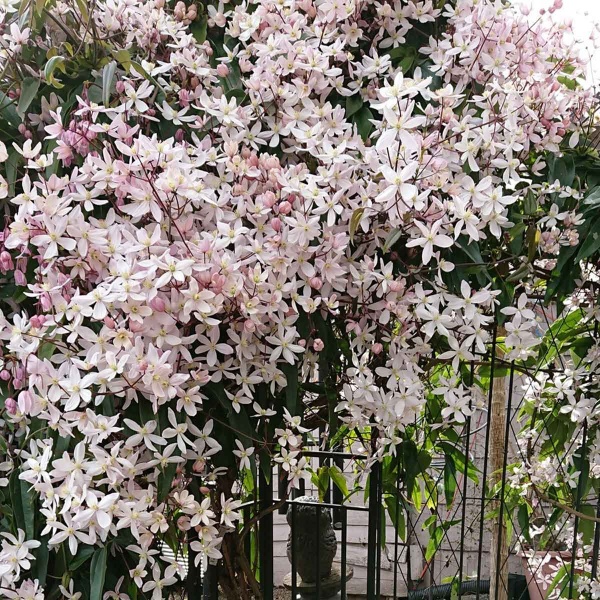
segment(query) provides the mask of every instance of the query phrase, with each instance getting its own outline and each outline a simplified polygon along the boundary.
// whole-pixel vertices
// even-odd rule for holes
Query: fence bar
[[[204,579],[200,565],[196,566],[195,561],[197,554],[188,543],[188,571],[186,579],[186,591],[188,600],[201,600],[203,594]]]
[[[332,484],[332,503],[335,504],[340,505],[340,508],[334,508],[332,512],[333,520],[333,525],[335,529],[339,529],[341,526],[341,514],[343,510],[341,506],[344,500],[343,492],[337,486]],[[336,467],[343,473],[344,467],[343,459],[336,457],[335,456],[333,461]]]
[[[203,590],[203,600],[218,600],[218,565],[211,565],[209,560],[203,579],[202,592]]]
[[[341,536],[341,542],[342,546],[341,551],[341,600],[346,600],[346,580],[347,558],[347,511],[344,507],[341,511],[341,525],[342,529]]]
[[[318,503],[316,506],[317,513],[316,526],[316,550],[315,555],[317,564],[316,575],[316,599],[321,600],[321,582],[320,559],[320,539],[321,541],[320,530],[321,507]]]
[[[377,487],[376,507],[377,515],[377,529],[378,533],[377,540],[377,556],[376,579],[376,598],[379,599],[381,591],[380,587],[381,585],[381,556],[382,546],[381,542],[382,536],[381,528],[382,516],[381,509],[382,511],[382,504],[383,486],[380,480]],[[379,473],[379,477],[381,480],[381,463],[376,463],[380,466]]]
[[[575,575],[575,565],[577,546],[577,536],[579,524],[579,516],[575,514],[573,532],[573,540],[571,561],[569,579],[569,598],[573,598],[573,591]],[[582,443],[580,448],[582,469],[583,471],[583,464],[586,459],[586,448],[588,424],[587,418],[583,424]],[[584,477],[580,476],[577,487],[575,511],[579,511],[583,494]]]
[[[297,583],[296,560],[296,532],[295,528],[296,514],[296,504],[292,502],[291,507],[291,526],[290,536],[292,544],[291,545],[291,568],[292,588],[291,593],[292,600],[295,600],[297,595]]]
[[[597,520],[594,525],[594,540],[592,557],[591,580],[594,581],[597,579],[598,562],[600,553],[600,522],[597,521],[600,520],[600,496],[597,500],[596,513],[596,518]]]
[[[369,511],[368,534],[368,539],[367,576],[367,600],[377,600],[376,592],[377,546],[379,543],[379,538],[378,534],[379,530],[379,513],[377,504],[381,463],[376,462],[373,466],[369,478]]]
[[[401,477],[400,466],[400,462],[396,456],[397,469],[396,486],[395,511],[395,517],[394,530],[395,534],[394,539],[394,567],[393,598],[397,599],[397,585],[398,573],[399,535],[398,526],[399,518],[400,496]]]
[[[260,519],[259,530],[260,579],[263,600],[273,600],[273,513],[269,512]],[[259,483],[259,498],[261,511],[264,511],[272,506],[273,498],[273,491],[272,472],[270,478],[267,478],[260,468]]]
[[[278,494],[280,498],[284,497],[286,495],[287,483],[286,474],[280,465],[277,470],[278,472]],[[285,515],[287,511],[286,505],[282,505],[278,510],[278,514]]]

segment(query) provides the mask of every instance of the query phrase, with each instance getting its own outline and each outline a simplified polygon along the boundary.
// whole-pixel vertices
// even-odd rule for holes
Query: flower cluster
[[[300,451],[304,429],[298,387],[305,384],[307,404],[328,385],[326,353],[345,356],[334,386],[339,419],[352,428],[372,427],[380,433],[375,455],[382,455],[423,410],[428,394],[424,373],[431,360],[445,361],[454,371],[488,353],[500,290],[481,270],[487,262],[528,272],[555,259],[561,247],[576,243],[581,193],[563,182],[542,183],[549,171],[546,155],[559,153],[561,142],[576,139],[591,102],[591,94],[573,84],[586,68],[565,28],[546,18],[532,23],[517,10],[484,0],[458,0],[439,8],[430,1],[254,0],[208,6],[209,42],[204,39],[196,5],[171,7],[163,0],[98,1],[89,7],[91,28],[78,18],[79,4],[59,1],[44,26],[42,42],[70,53],[64,33],[72,28],[87,48],[89,32],[115,46],[95,73],[96,83],[75,90],[72,105],[52,94],[18,128],[21,138],[0,149],[4,170],[0,188],[11,214],[0,247],[0,268],[23,292],[22,306],[9,300],[0,320],[7,473],[34,494],[51,551],[63,548],[74,557],[82,546],[108,547],[125,554],[129,580],[157,600],[181,575],[155,544],[175,528],[200,559],[219,558],[223,535],[240,519],[239,501],[219,459],[227,442],[241,470],[251,468],[258,453],[270,452],[293,487],[310,474]],[[29,599],[42,597],[36,581],[19,582],[37,542],[26,542],[8,537],[0,557],[0,586]],[[510,360],[526,360],[539,341],[532,332],[537,323],[524,294],[514,308],[507,308],[505,349]],[[463,423],[478,401],[475,386],[449,374],[432,391],[443,399],[443,416],[450,427]],[[0,58],[10,69],[30,47],[31,32],[18,27],[12,1],[6,4]],[[70,76],[63,57],[54,54],[45,70],[46,81],[60,89]],[[529,255],[514,257],[509,244],[520,236],[534,239]],[[510,220],[534,199],[528,224]]]

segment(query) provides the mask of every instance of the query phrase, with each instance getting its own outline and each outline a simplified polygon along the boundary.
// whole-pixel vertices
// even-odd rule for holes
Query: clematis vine
[[[532,20],[516,8],[489,0],[413,1],[239,0],[207,6],[151,0],[103,1],[90,4],[88,26],[80,19],[78,2],[59,0],[45,20],[34,2],[10,0],[0,6],[2,86],[11,102],[6,119],[15,143],[0,146],[2,204],[6,219],[0,242],[0,268],[7,291],[0,315],[3,479],[6,501],[16,488],[31,505],[0,548],[0,583],[4,596],[42,599],[53,584],[35,577],[33,552],[43,543],[51,555],[79,565],[84,548],[91,548],[98,563],[119,555],[125,570],[93,581],[106,598],[130,599],[132,585],[154,599],[166,598],[183,576],[165,555],[166,543],[190,550],[197,565],[222,558],[222,547],[240,521],[244,477],[265,459],[281,466],[287,493],[312,475],[302,451],[320,397],[333,398],[332,417],[352,431],[370,429],[373,444],[361,448],[371,463],[390,453],[435,397],[446,428],[460,427],[480,404],[481,389],[459,377],[462,366],[483,358],[496,341],[495,326],[503,318],[505,360],[526,362],[541,344],[529,295],[566,249],[578,247],[585,215],[586,186],[557,167],[566,147],[590,125],[593,91],[581,86],[587,60],[564,26],[547,15]],[[590,414],[590,399],[566,392],[562,413],[577,421]],[[571,380],[554,380],[552,391],[574,386],[587,376],[574,366]],[[79,581],[60,583],[63,598],[77,598]],[[19,28],[19,7],[37,29]],[[429,378],[437,360],[447,371]]]

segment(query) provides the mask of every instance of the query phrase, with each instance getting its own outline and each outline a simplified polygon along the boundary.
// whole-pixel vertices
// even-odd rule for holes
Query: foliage
[[[431,509],[429,559],[451,523],[434,517],[438,502],[452,504],[459,472],[478,482],[480,475],[461,448],[459,431],[478,407],[493,375],[485,370],[497,341],[506,360],[527,368],[544,358],[530,296],[539,292],[582,316],[568,324],[578,337],[564,340],[555,357],[574,352],[586,366],[568,383],[575,385],[592,373],[598,352],[588,328],[598,316],[593,285],[573,286],[573,275],[595,281],[598,251],[598,155],[585,144],[594,97],[579,85],[586,66],[564,28],[547,17],[531,22],[514,8],[484,1],[367,3],[300,0],[170,3],[160,0],[7,0],[3,3],[0,96],[0,196],[6,220],[0,247],[2,452],[0,585],[6,598],[160,598],[181,584],[181,569],[164,556],[166,546],[195,565],[222,558],[221,587],[230,598],[247,598],[258,589],[255,570],[242,552],[241,501],[256,498],[255,473],[271,476],[273,462],[281,464],[287,491],[314,477],[321,491],[333,481],[346,497],[359,488],[333,467],[314,473],[299,452],[317,426],[326,431],[321,444],[360,447],[370,463],[382,462],[385,505],[401,530],[402,510],[424,504]],[[431,457],[444,455],[442,489],[435,482]],[[557,411],[567,435],[578,435],[564,412]],[[493,337],[499,321],[508,335]]]

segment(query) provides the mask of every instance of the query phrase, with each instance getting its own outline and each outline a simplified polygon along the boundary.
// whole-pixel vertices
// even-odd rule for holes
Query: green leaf
[[[337,466],[333,465],[329,467],[329,475],[331,479],[336,486],[342,493],[344,498],[348,497],[349,493],[346,480],[341,470]]]
[[[287,363],[280,368],[286,377],[285,396],[285,402],[287,410],[289,411],[291,415],[296,415],[298,410],[298,395],[299,385],[298,378],[299,376],[297,364],[291,365]]]
[[[24,528],[28,539],[35,539],[35,514],[36,510],[34,505],[36,497],[36,493],[30,488],[30,484],[24,480],[20,480],[20,490],[24,524]]]
[[[474,265],[479,265],[486,264],[484,260],[481,253],[478,242],[473,241],[466,236],[462,235],[457,239],[457,246],[472,260]],[[489,273],[488,276],[489,279]]]
[[[406,543],[406,527],[404,509],[401,503],[397,503],[395,495],[387,495],[384,499],[388,514],[396,531],[398,536]]]
[[[8,153],[8,158],[5,164],[6,174],[9,191],[9,194],[11,197],[15,195],[15,186],[17,178],[17,172],[18,166],[22,159],[21,155],[13,148]]]
[[[352,215],[350,220],[349,233],[350,241],[353,241],[355,234],[362,219],[365,210],[364,206],[355,210]]]
[[[172,483],[175,476],[177,464],[175,463],[169,463],[162,473],[160,473],[158,480],[158,501],[162,502],[167,496],[172,487]]]
[[[373,128],[373,123],[370,122],[374,117],[371,111],[365,105],[354,115],[353,122],[356,124],[358,133],[364,139],[362,140],[367,140]]]
[[[11,475],[9,482],[10,497],[12,501],[13,514],[14,518],[14,524],[15,528],[25,530],[25,520],[22,500],[21,497],[21,482],[18,477],[19,473],[19,469],[15,469]]]
[[[530,521],[529,508],[527,504],[521,504],[517,512],[517,519],[521,529],[521,533],[526,540],[531,543],[530,530]]]
[[[466,465],[466,474],[474,483],[479,484],[478,474],[477,476],[478,471],[472,461],[467,459],[462,451],[452,444],[452,443],[442,440],[439,445],[445,454],[452,457],[454,463],[457,471],[465,475],[465,463]]]
[[[384,252],[388,252],[394,245],[403,234],[403,230],[399,228],[392,230],[388,235],[384,244],[383,249]]]
[[[323,466],[318,469],[317,474],[317,484],[319,495],[319,500],[322,502],[329,488],[330,478],[329,468],[327,466]]]
[[[577,261],[573,259],[578,247],[568,246],[563,246],[560,251],[558,261],[550,279],[547,284],[547,288],[544,301],[547,305],[552,299],[559,298],[563,298],[571,292],[575,287],[575,283],[580,271]]]
[[[69,564],[69,571],[77,571],[83,564],[89,560],[96,550],[96,548],[92,546],[80,545],[77,553]]]
[[[90,570],[90,600],[102,600],[106,573],[107,553],[107,546],[96,550],[92,558]]]
[[[225,94],[225,96],[229,101],[232,97],[236,99],[238,105],[240,105],[247,99],[248,95],[244,90],[240,89],[229,89]]]
[[[356,93],[346,98],[346,118],[350,119],[349,118],[360,110],[361,110],[364,105],[364,103],[360,93]]]
[[[58,55],[51,58],[46,64],[44,70],[44,75],[45,79],[49,84],[58,89],[65,87],[60,81],[56,79],[54,74],[56,70],[66,74],[66,69],[65,65],[66,59],[62,56]]]
[[[530,263],[533,262],[537,252],[541,238],[541,231],[534,225],[530,225],[527,229],[525,235],[525,239],[527,244],[528,252],[528,259]]]
[[[39,359],[51,358],[56,348],[54,344],[47,342],[43,342],[40,346],[37,353]]]
[[[457,485],[456,470],[456,466],[451,455],[446,455],[444,467],[444,490],[447,508],[452,506]]]
[[[21,123],[21,119],[17,113],[16,108],[15,101],[13,100],[4,93],[0,92],[0,112],[2,119],[12,127],[17,128]]]
[[[568,155],[562,157],[556,158],[555,155],[551,155],[554,159],[550,158],[548,162],[549,164],[550,178],[552,183],[556,178],[564,186],[571,186],[575,178],[575,166],[573,157]]]
[[[581,244],[575,259],[578,262],[587,259],[600,250],[600,220],[596,219],[590,229],[590,231]]]
[[[444,528],[440,526],[434,529],[432,533],[426,548],[425,555],[425,560],[429,561],[432,559],[441,543],[444,535]]]
[[[35,577],[43,587],[45,583],[48,569],[49,555],[48,541],[50,536],[46,535],[39,540],[41,544],[38,548],[34,550],[35,559],[33,571]]]
[[[110,95],[113,85],[113,80],[116,72],[117,64],[114,60],[105,65],[102,71],[102,101],[105,106],[109,104]]]
[[[128,72],[132,66],[132,61],[130,52],[125,49],[121,49],[123,50],[114,51],[113,56],[118,62],[118,63],[122,65],[126,72]]]
[[[27,77],[23,79],[21,87],[21,92],[16,110],[18,115],[22,118],[24,118],[27,110],[36,96],[40,86],[40,79],[32,77]]]
[[[199,18],[190,24],[189,30],[193,35],[195,39],[198,44],[202,44],[206,41],[207,37],[207,29],[208,19],[206,14],[202,14]]]

